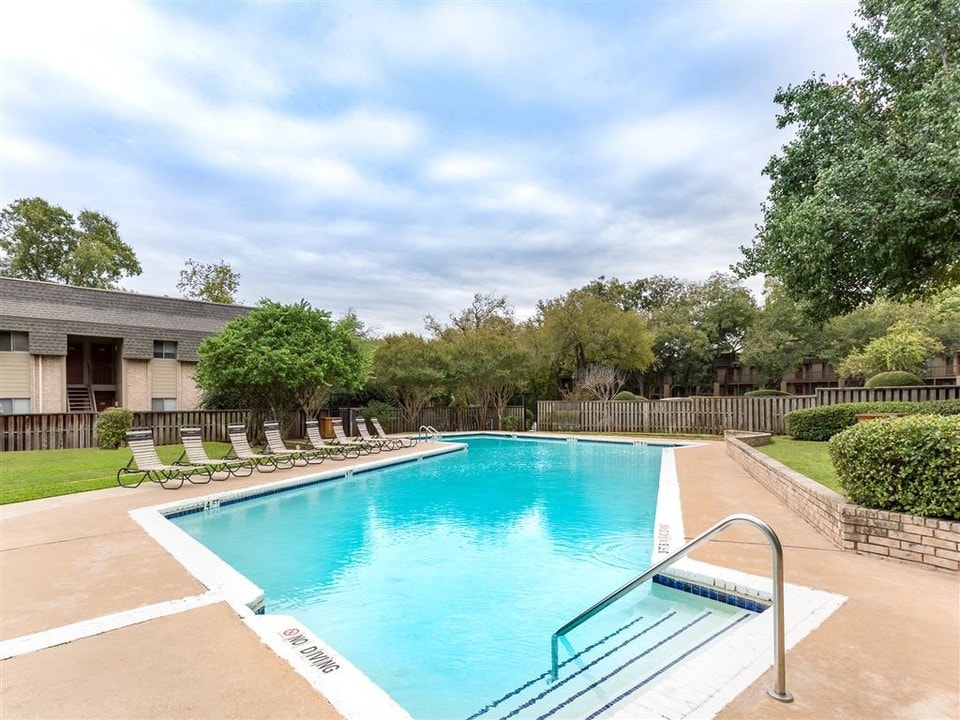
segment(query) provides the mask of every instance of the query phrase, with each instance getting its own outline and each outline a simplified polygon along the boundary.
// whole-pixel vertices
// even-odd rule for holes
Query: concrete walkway
[[[0,641],[70,626],[79,639],[0,661],[0,716],[5,720],[24,718],[338,718],[336,711],[297,673],[258,639],[229,605],[206,593],[206,589],[128,517],[131,509],[316,471],[311,467],[167,492],[152,484],[132,491],[118,488],[0,507]],[[916,568],[891,561],[841,553],[736,466],[719,442],[677,451],[686,535],[691,537],[728,513],[749,511],[767,520],[784,540],[786,581],[847,595],[848,602],[787,655],[788,686],[797,700],[788,706],[769,699],[761,689],[767,678],[748,689],[721,713],[721,718],[960,718],[960,578],[955,574]],[[732,528],[696,554],[695,558],[762,575],[771,571],[766,541],[749,528]],[[149,620],[94,635],[88,621],[141,608]],[[337,467],[329,460],[319,470]]]

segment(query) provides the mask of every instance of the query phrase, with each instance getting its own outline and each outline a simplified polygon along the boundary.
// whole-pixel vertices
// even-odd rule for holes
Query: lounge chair
[[[133,455],[131,459],[117,474],[118,485],[125,487],[137,487],[145,480],[157,482],[166,489],[178,489],[183,486],[184,480],[197,484],[204,484],[210,482],[212,475],[210,468],[205,465],[180,466],[163,464],[156,452],[152,429],[136,429],[127,431],[126,438]],[[124,482],[125,476],[137,475],[136,482]],[[176,486],[171,484],[177,480]],[[194,479],[199,477],[204,479]]]
[[[320,434],[319,423],[317,420],[306,420],[306,428],[307,436],[312,448],[319,451],[322,450],[327,452],[327,456],[335,460],[342,460],[351,457],[359,457],[361,453],[359,446],[355,447],[350,444],[337,444],[327,443]]]
[[[289,457],[294,464],[322,463],[326,453],[316,450],[297,450],[287,447],[281,436],[279,423],[275,421],[263,423],[267,444],[265,451],[273,455]]]
[[[407,448],[415,446],[419,440],[415,437],[411,437],[389,436],[384,430],[379,421],[376,417],[372,417],[370,421],[373,426],[375,432],[375,436],[379,439],[391,441],[394,443],[394,447],[399,448]]]
[[[290,457],[255,453],[250,446],[246,434],[246,427],[242,424],[228,425],[228,434],[232,448],[226,459],[239,459],[252,461],[259,472],[271,472],[280,467],[288,468],[293,467],[293,462]]]
[[[398,447],[392,439],[386,438],[377,438],[371,435],[367,427],[365,418],[361,415],[357,415],[356,420],[356,424],[359,435],[362,440],[376,448],[375,452],[382,450],[392,450]]]
[[[341,418],[332,418],[332,426],[335,437],[331,443],[336,446],[350,446],[355,448],[362,454],[367,455],[380,452],[381,447],[347,436],[344,430]]]
[[[204,465],[210,468],[211,473],[225,472],[227,476],[244,477],[252,475],[255,467],[254,461],[250,459],[231,459],[221,458],[213,459],[208,456],[202,442],[202,429],[198,427],[185,427],[180,429],[181,439],[185,449],[183,454],[175,461],[175,465]],[[211,475],[211,479],[226,479],[224,478],[216,478]]]

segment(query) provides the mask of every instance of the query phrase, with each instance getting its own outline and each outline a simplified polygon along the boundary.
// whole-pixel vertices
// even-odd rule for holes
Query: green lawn
[[[798,472],[843,495],[834,467],[828,453],[828,442],[797,441],[784,436],[775,436],[771,444],[759,446],[757,450],[780,462]]]
[[[44,450],[0,453],[0,504],[4,504],[116,486],[117,470],[127,464],[131,457],[130,449],[104,450],[93,448],[78,449]],[[179,457],[183,449],[182,445],[158,446],[158,454],[163,462],[171,463]],[[229,444],[219,443],[204,443],[210,457],[222,457],[229,448]]]

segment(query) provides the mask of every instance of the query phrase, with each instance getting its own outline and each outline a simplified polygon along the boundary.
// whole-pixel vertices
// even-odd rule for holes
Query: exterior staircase
[[[89,413],[96,412],[96,406],[93,391],[90,386],[82,385],[67,386],[68,411],[72,413]]]

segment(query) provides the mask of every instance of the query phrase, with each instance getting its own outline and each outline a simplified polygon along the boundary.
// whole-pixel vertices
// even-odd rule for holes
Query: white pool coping
[[[209,590],[205,593],[120,612],[0,642],[0,660],[219,602],[227,602],[259,638],[327,699],[348,720],[407,720],[411,716],[375,683],[326,642],[289,615],[261,615],[264,593],[259,587],[165,517],[170,514],[198,509],[215,510],[221,503],[347,476],[356,473],[462,450],[466,445],[454,443],[398,457],[380,458],[353,466],[132,510],[130,516]],[[729,631],[605,717],[627,720],[638,717],[710,718],[764,674],[771,671],[773,652],[773,614],[764,612]],[[684,533],[674,447],[663,448],[651,564],[684,546]],[[786,646],[788,650],[816,628],[845,601],[847,597],[787,583],[784,595]],[[684,558],[666,572],[731,593],[770,601],[772,580]],[[667,442],[554,435],[558,438],[638,445],[661,445]],[[524,439],[523,433],[495,433]],[[472,432],[458,435],[493,434]]]

